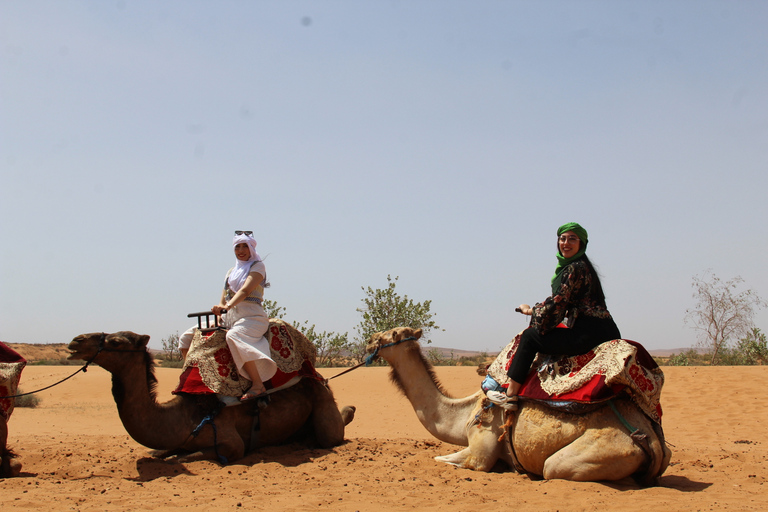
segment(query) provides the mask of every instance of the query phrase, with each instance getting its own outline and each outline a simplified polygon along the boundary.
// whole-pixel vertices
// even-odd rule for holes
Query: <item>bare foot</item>
[[[246,401],[258,398],[266,395],[266,388],[262,385],[260,386],[254,385],[239,399],[242,401]]]

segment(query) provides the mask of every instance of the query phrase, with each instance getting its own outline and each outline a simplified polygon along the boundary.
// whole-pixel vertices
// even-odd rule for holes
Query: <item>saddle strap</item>
[[[634,427],[625,419],[616,406],[613,399],[608,401],[608,402],[612,410],[619,420],[629,431],[629,436],[637,446],[641,448],[648,458],[648,463],[646,471],[650,468],[655,466],[655,456],[653,451],[650,446],[648,435],[639,429]],[[656,475],[649,475],[652,477]]]
[[[516,455],[513,440],[512,438],[513,434],[512,430],[514,426],[514,418],[517,411],[504,411],[506,418],[504,426],[504,433],[502,436],[506,435],[508,443],[510,456],[512,460],[514,468],[519,474],[528,474],[528,472],[520,463]]]

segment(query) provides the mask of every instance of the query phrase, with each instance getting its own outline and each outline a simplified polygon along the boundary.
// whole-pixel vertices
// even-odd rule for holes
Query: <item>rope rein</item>
[[[68,380],[81,372],[86,373],[89,365],[95,360],[102,351],[107,352],[145,352],[145,350],[113,349],[108,348],[104,345],[107,334],[102,332],[97,352],[93,357],[86,361],[84,365],[72,374],[55,383],[37,390],[29,392],[7,396],[0,396],[0,399],[16,398],[34,394],[50,389]]]
[[[369,366],[379,357],[378,354],[381,349],[392,347],[404,342],[409,341],[414,341],[419,338],[413,337],[408,337],[397,341],[384,345],[376,347],[372,353],[368,355],[364,361],[354,366],[349,368],[342,372],[325,380],[326,383],[333,379],[341,376],[363,366]]]

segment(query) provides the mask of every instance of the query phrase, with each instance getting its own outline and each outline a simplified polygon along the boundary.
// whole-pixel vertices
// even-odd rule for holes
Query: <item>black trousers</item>
[[[520,343],[507,374],[514,381],[522,384],[526,379],[537,353],[542,353],[550,355],[563,355],[570,356],[584,354],[603,342],[621,338],[620,331],[612,319],[600,319],[589,317],[579,317],[572,328],[556,328],[542,335],[534,328],[530,327],[523,331]]]

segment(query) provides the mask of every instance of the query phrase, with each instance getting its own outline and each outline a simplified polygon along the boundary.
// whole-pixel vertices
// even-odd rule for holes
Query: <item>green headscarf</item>
[[[561,236],[564,232],[572,231],[577,235],[581,243],[578,252],[570,258],[563,257],[558,250],[556,258],[558,262],[551,282],[553,295],[557,292],[561,283],[561,274],[564,268],[574,261],[582,257],[585,253],[588,242],[588,234],[586,230],[577,223],[571,222],[560,226],[557,231],[557,237]]]

